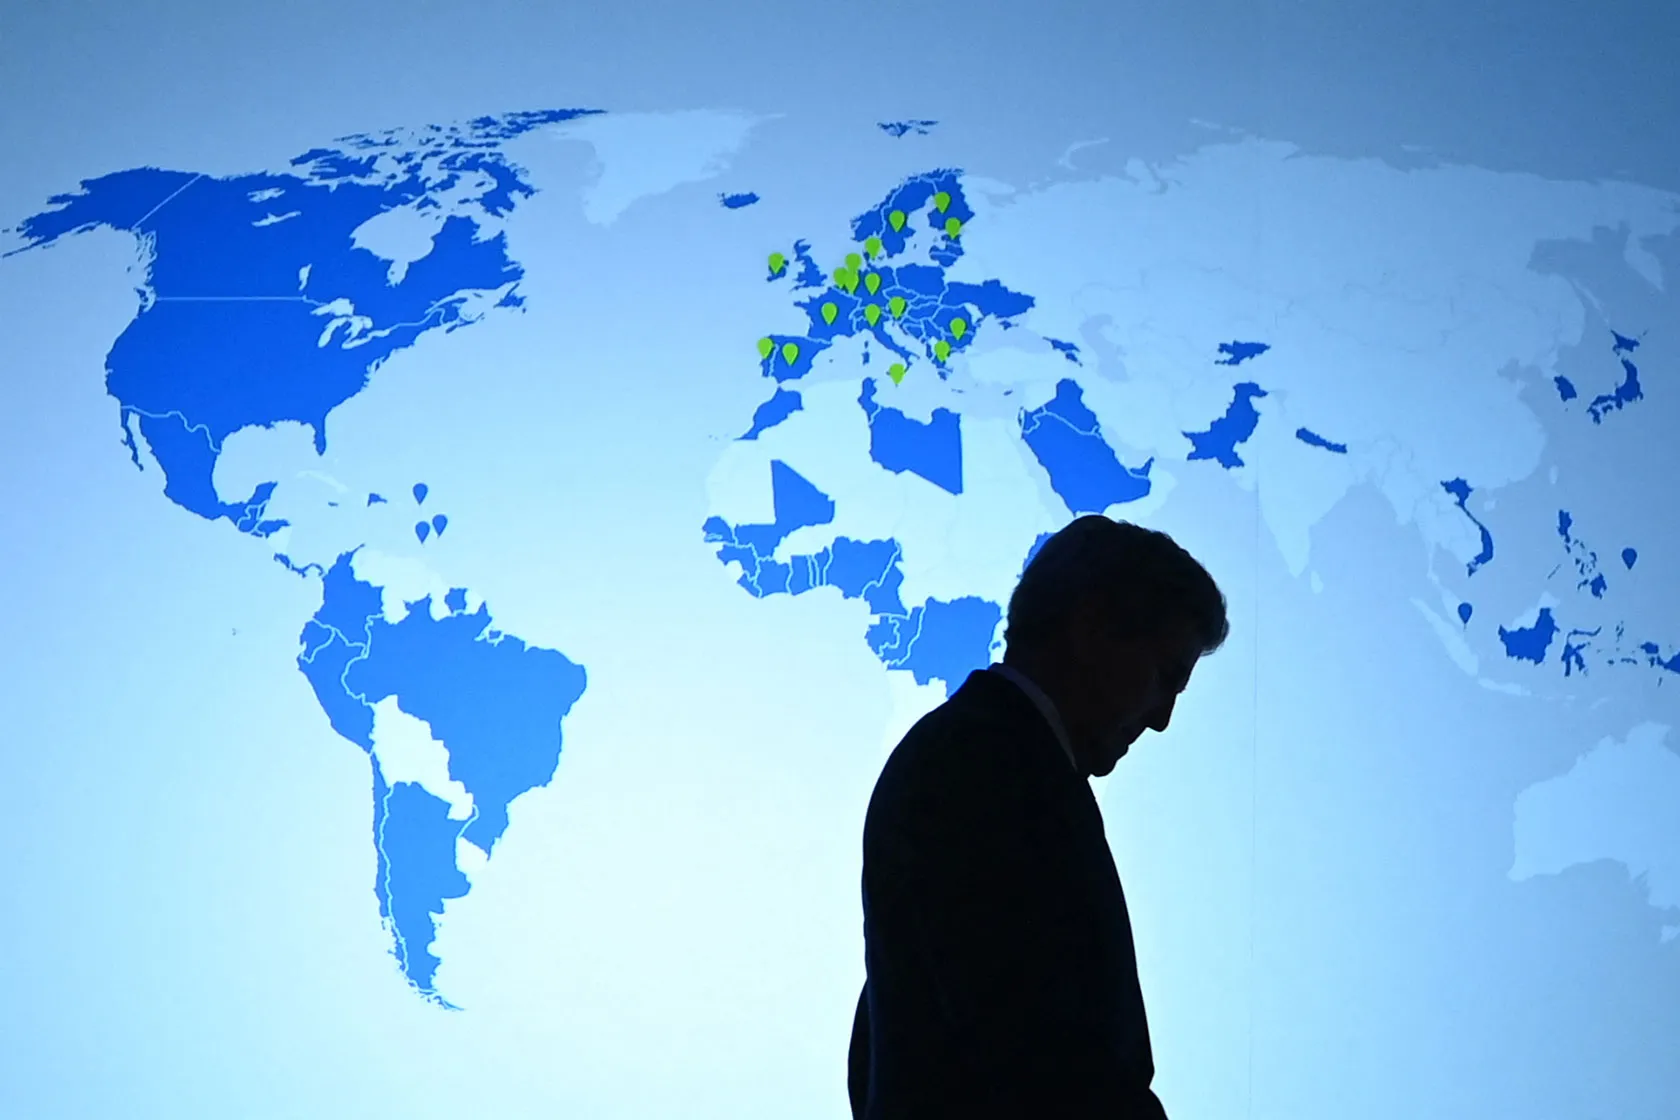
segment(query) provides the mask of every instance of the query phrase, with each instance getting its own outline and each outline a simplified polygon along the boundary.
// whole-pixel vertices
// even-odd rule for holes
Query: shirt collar
[[[1024,674],[1014,667],[1003,663],[997,663],[990,666],[990,670],[1013,682],[1031,701],[1049,725],[1064,753],[1077,773],[1078,765],[1072,745],[1063,723],[1053,703],[1040,687]]]

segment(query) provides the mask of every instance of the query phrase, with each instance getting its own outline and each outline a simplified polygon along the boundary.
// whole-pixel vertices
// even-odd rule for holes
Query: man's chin
[[[1092,770],[1092,777],[1106,777],[1111,774],[1120,758],[1124,757],[1129,747],[1122,747],[1117,755],[1097,761]]]
[[[1104,754],[1095,760],[1092,772],[1092,777],[1105,777],[1111,774],[1118,762],[1128,754],[1130,747],[1140,736],[1141,731],[1129,735],[1125,740],[1117,745],[1109,745]]]

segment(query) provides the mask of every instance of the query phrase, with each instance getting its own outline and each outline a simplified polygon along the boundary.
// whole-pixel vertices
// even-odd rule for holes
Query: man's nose
[[[1148,726],[1157,733],[1164,732],[1169,725],[1176,703],[1176,696],[1167,699],[1153,710],[1148,717]]]

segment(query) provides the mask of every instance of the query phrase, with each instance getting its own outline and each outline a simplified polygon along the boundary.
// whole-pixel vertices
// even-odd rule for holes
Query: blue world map
[[[138,166],[88,179],[17,224],[15,256],[100,228],[132,235],[144,271],[137,314],[109,347],[104,378],[132,465],[143,470],[141,442],[163,476],[162,495],[183,511],[264,542],[292,524],[271,511],[280,479],[265,480],[237,501],[221,498],[213,479],[226,442],[238,432],[295,422],[310,431],[317,456],[327,454],[334,411],[364,391],[383,366],[424,339],[530,309],[504,222],[540,188],[504,149],[521,135],[595,115],[587,110],[542,110],[344,138],[294,157],[287,171],[225,176]],[[969,388],[954,372],[985,343],[1029,336],[1063,372],[1003,396],[1014,436],[1060,505],[1057,517],[1110,513],[1159,496],[1160,457],[1136,450],[1100,420],[1088,345],[1035,332],[1029,321],[1042,300],[1007,276],[964,279],[969,245],[987,223],[962,169],[936,166],[887,185],[851,217],[844,245],[791,236],[763,273],[732,280],[770,286],[801,324],[765,334],[737,374],[764,388],[734,443],[764,445],[811,412],[810,387],[839,365],[849,371],[848,404],[867,427],[867,458],[884,473],[958,499],[971,493]],[[391,698],[447,750],[448,776],[471,796],[469,814],[415,781],[389,781],[372,765],[374,893],[403,978],[426,1001],[454,1007],[439,986],[435,933],[445,905],[473,888],[457,857],[461,842],[489,857],[510,826],[509,805],[556,778],[569,716],[592,682],[581,663],[502,628],[488,604],[469,605],[467,587],[406,602],[393,622],[383,587],[357,574],[357,549],[326,557],[274,552],[274,561],[320,590],[320,607],[299,626],[297,663],[334,733],[374,757],[374,706]],[[883,668],[948,691],[998,654],[1005,601],[995,588],[940,595],[907,592],[912,540],[838,532],[818,547],[792,548],[839,524],[849,498],[773,449],[764,464],[773,517],[755,522],[715,513],[694,527],[717,561],[753,600],[831,591],[868,609],[862,639]],[[1432,479],[1471,545],[1441,628],[1448,645],[1482,626],[1514,667],[1543,667],[1562,678],[1612,671],[1680,675],[1680,638],[1615,612],[1616,581],[1639,570],[1641,541],[1587,543],[1582,510],[1559,507],[1550,526],[1569,596],[1539,599],[1526,619],[1483,620],[1471,592],[1504,555],[1476,503],[1482,486],[1469,474]],[[1289,358],[1284,345],[1245,328],[1198,339],[1204,374],[1221,376],[1225,407],[1181,431],[1180,462],[1241,471],[1276,399],[1270,371]],[[1602,331],[1600,385],[1558,372],[1550,381],[1560,414],[1592,431],[1645,402],[1640,353],[1650,322]],[[356,230],[399,210],[432,222],[428,245],[410,261],[393,261],[357,244]],[[364,509],[413,501],[413,537],[421,549],[452,531],[448,513],[427,509],[428,485],[417,481],[406,496],[357,495]],[[1292,424],[1287,437],[1326,462],[1348,460],[1359,440],[1337,431]],[[938,121],[881,122],[882,142],[914,141]],[[732,216],[757,210],[758,192],[723,191],[716,205]],[[1018,572],[1048,536],[1043,530],[1016,540],[1009,563]],[[942,396],[927,408],[904,401],[905,383]]]

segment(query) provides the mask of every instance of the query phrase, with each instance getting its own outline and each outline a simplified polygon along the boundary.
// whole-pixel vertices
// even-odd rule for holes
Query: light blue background
[[[15,1116],[842,1116],[850,1009],[862,976],[855,852],[864,802],[907,702],[861,642],[862,607],[819,596],[751,601],[702,542],[710,471],[768,389],[741,356],[783,304],[755,278],[767,243],[829,238],[904,173],[947,164],[1022,187],[1122,172],[1129,158],[1160,162],[1226,135],[1195,121],[1297,144],[1305,153],[1680,188],[1680,109],[1664,48],[1678,28],[1648,6],[1173,6],[1171,14],[1089,6],[602,6],[534,14],[525,5],[13,6],[1,18],[0,226],[92,175],[143,164],[231,174],[265,167],[345,133],[523,108],[723,109],[763,118],[720,176],[640,199],[607,228],[585,221],[578,191],[593,175],[589,149],[534,136],[516,156],[545,188],[520,214],[529,314],[431,340],[334,416],[329,471],[395,488],[426,477],[453,524],[425,559],[483,596],[512,630],[586,664],[592,688],[570,717],[557,780],[515,805],[508,837],[436,944],[458,1014],[424,1004],[396,976],[373,902],[367,759],[331,733],[295,664],[297,631],[320,599],[248,541],[173,508],[128,461],[99,371],[134,308],[129,241],[100,232],[0,264],[6,341],[0,572],[11,591],[3,686],[14,845],[0,928],[0,983],[9,994],[0,1111]],[[1173,1117],[1670,1117],[1679,1098],[1680,943],[1654,889],[1680,856],[1675,832],[1637,836],[1655,872],[1605,859],[1513,881],[1518,798],[1646,720],[1675,725],[1674,684],[1650,672],[1522,676],[1527,697],[1489,689],[1458,667],[1415,608],[1434,546],[1371,485],[1355,486],[1312,530],[1312,582],[1287,564],[1262,515],[1265,485],[1173,465],[1174,490],[1148,518],[1206,558],[1232,599],[1233,641],[1200,670],[1168,736],[1144,740],[1101,795],[1137,929],[1164,1098]],[[1559,495],[1639,541],[1646,573],[1674,572],[1680,544],[1661,486],[1676,476],[1675,300],[1632,282],[1610,242],[1541,252],[1640,332],[1647,399],[1615,429],[1549,432],[1542,467],[1498,496],[1502,554],[1534,559],[1485,609],[1514,619],[1562,558],[1551,530]],[[1680,635],[1672,593],[1654,578],[1628,609],[1671,643]],[[885,141],[871,121],[938,118],[932,137]],[[734,214],[711,202],[718,189],[758,189],[765,202]],[[1671,280],[1680,263],[1673,237],[1653,247]],[[397,552],[407,529],[375,527]]]

